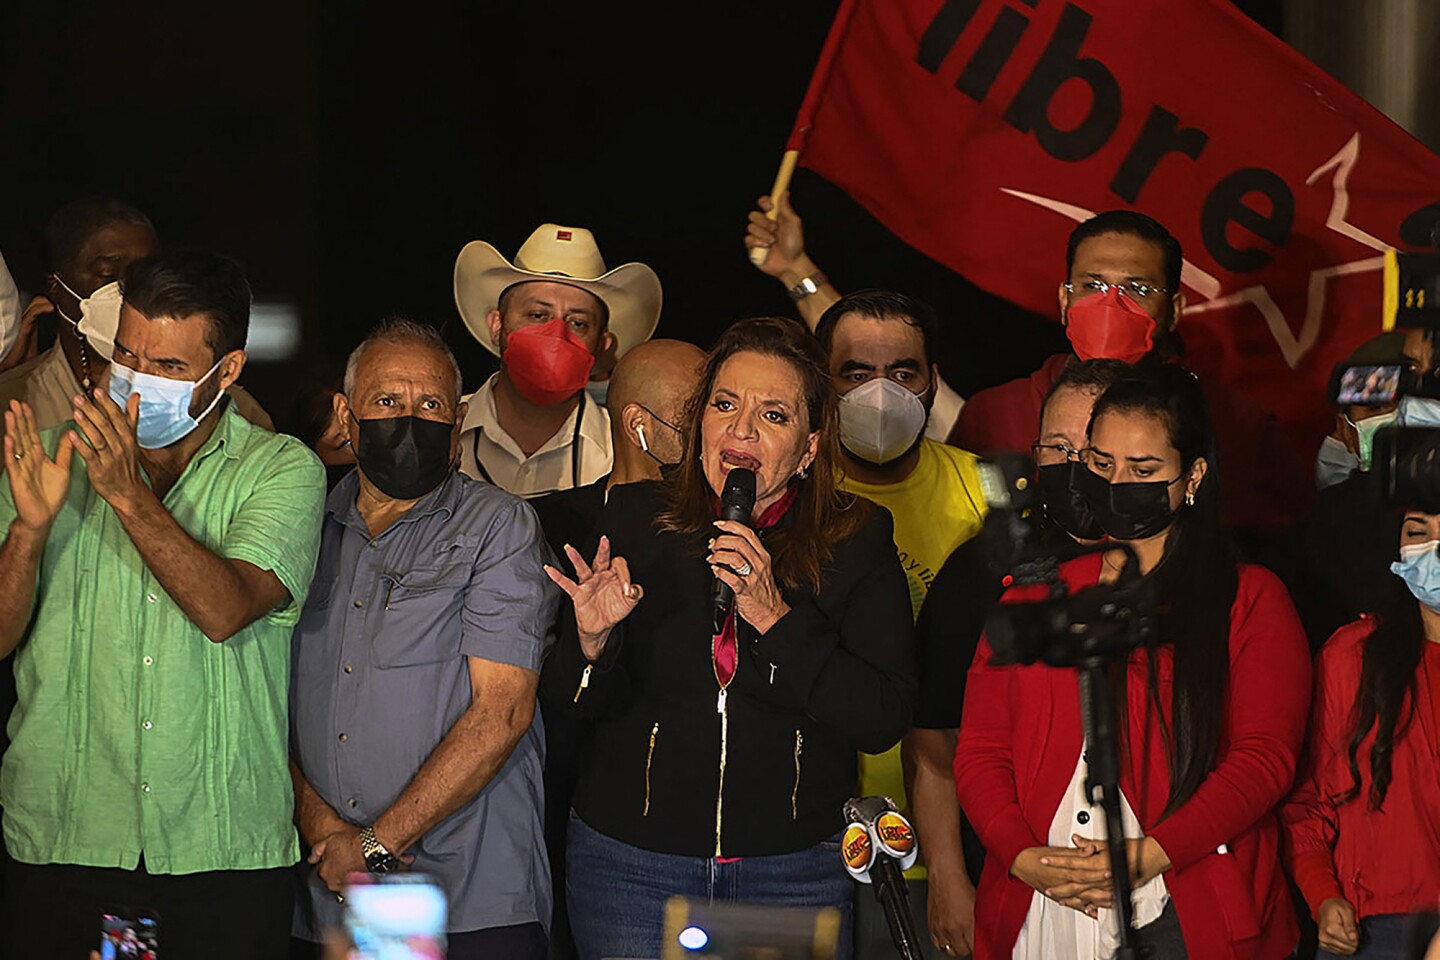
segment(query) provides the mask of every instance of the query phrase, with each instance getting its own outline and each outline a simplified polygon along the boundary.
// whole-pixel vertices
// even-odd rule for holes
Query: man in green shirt
[[[16,400],[6,412],[0,504],[0,655],[15,651],[19,702],[9,726],[13,742],[0,770],[5,839],[13,859],[6,877],[7,942],[18,956],[82,957],[99,942],[100,914],[127,910],[159,917],[163,955],[269,959],[287,950],[292,904],[290,866],[299,859],[287,758],[289,637],[314,569],[325,486],[323,467],[299,441],[250,426],[223,395],[243,369],[251,292],[237,263],[206,252],[173,250],[139,260],[128,269],[109,387],[75,399],[73,421],[41,433],[28,406]]]

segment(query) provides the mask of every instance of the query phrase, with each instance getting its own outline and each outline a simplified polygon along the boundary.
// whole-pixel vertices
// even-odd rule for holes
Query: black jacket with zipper
[[[588,727],[573,808],[588,825],[614,839],[655,852],[702,857],[718,855],[729,857],[782,854],[804,850],[843,828],[842,804],[856,789],[857,751],[882,752],[895,744],[910,725],[915,683],[912,619],[906,583],[894,548],[891,516],[878,505],[857,535],[834,546],[821,591],[781,589],[791,611],[762,636],[738,621],[738,666],[726,693],[728,724],[721,798],[722,725],[712,653],[711,572],[704,558],[706,538],[658,532],[654,519],[663,509],[659,485],[646,483],[614,487],[599,526],[645,593],[635,610],[611,634],[601,659],[591,666],[580,650],[571,608],[562,620],[561,637],[545,668],[543,688],[547,710],[569,712]]]

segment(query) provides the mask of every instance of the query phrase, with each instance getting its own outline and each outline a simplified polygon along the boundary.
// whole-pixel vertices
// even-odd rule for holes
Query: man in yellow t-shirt
[[[929,307],[903,294],[864,290],[837,300],[821,317],[814,331],[828,355],[830,376],[840,398],[840,428],[842,444],[841,488],[879,503],[893,514],[895,543],[909,586],[913,612],[917,616],[930,584],[953,550],[980,531],[986,511],[975,454],[922,437],[938,379],[934,358],[939,324]],[[926,929],[926,904],[933,884],[950,901],[966,904],[965,927],[972,923],[974,891],[962,864],[945,864],[943,869],[914,868],[910,873],[913,910],[926,956],[940,957]],[[857,960],[887,960],[895,955],[887,924],[868,888],[859,890],[856,900],[855,935]],[[882,755],[860,755],[860,793],[889,796],[906,806],[900,745]]]

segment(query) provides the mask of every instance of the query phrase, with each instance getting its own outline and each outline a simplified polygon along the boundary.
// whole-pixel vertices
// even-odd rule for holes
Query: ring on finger
[[[737,568],[735,570],[736,575],[743,577],[747,577],[752,571],[752,565],[747,561]]]

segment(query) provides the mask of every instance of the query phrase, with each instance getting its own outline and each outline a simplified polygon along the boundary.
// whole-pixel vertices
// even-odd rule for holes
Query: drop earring
[[[1195,505],[1195,496],[1193,491],[1187,491],[1185,498],[1186,505],[1192,507]]]

